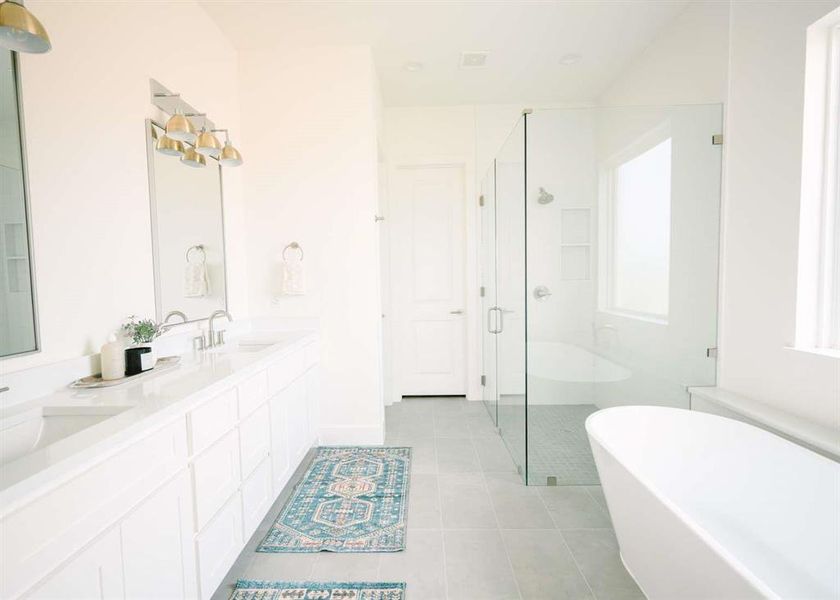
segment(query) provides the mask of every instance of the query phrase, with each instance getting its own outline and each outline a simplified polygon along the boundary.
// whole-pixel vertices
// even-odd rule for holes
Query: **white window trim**
[[[622,165],[652,149],[672,136],[671,121],[664,121],[635,140],[630,144],[601,163],[599,170],[599,231],[604,233],[600,237],[599,266],[599,312],[661,325],[668,325],[668,314],[660,314],[632,311],[615,306],[614,297],[614,251],[616,170]],[[670,287],[670,263],[669,265],[669,289]]]
[[[840,51],[840,8],[808,27],[807,37],[802,166],[802,178],[795,348],[835,356],[840,350],[840,195]]]

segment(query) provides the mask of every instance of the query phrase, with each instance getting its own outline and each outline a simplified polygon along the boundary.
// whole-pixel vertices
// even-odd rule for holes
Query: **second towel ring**
[[[197,251],[201,253],[201,261],[202,263],[206,262],[206,254],[203,244],[198,244],[200,245],[195,245],[190,247],[186,252],[186,260],[189,264],[190,260],[190,256],[193,251]]]
[[[286,254],[289,249],[293,249],[299,251],[299,259],[301,262],[304,258],[304,252],[302,248],[298,243],[293,241],[284,247],[282,254],[282,258],[285,263],[286,259]]]

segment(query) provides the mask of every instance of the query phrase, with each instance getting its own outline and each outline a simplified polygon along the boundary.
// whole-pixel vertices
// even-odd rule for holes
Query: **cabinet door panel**
[[[23,596],[27,598],[64,600],[115,599],[123,597],[123,583],[119,532],[115,527],[105,534],[61,568],[44,582]]]
[[[193,598],[196,594],[195,561],[192,533],[193,523],[189,478],[188,473],[184,472],[178,477],[156,492],[123,520],[121,528],[126,599],[146,600],[150,598],[169,599]]]
[[[214,514],[234,493],[238,489],[240,482],[240,466],[238,430],[234,430],[229,433],[201,455],[195,459],[192,466],[196,505],[196,518],[197,530],[201,530]]]
[[[269,452],[270,448],[270,429],[268,404],[265,404],[240,423],[240,439],[242,474],[243,479],[250,475],[256,467]]]
[[[270,462],[267,457],[243,484],[242,489],[243,513],[244,540],[249,539],[259,525],[272,503],[274,498],[272,487]]]
[[[242,507],[240,495],[237,493],[219,512],[198,537],[196,543],[199,560],[200,597],[206,599],[211,597],[238,556],[243,546]]]
[[[289,468],[289,461],[288,442],[286,434],[286,407],[287,399],[283,391],[269,401],[271,433],[271,450],[272,490],[275,496],[281,491],[287,480]]]
[[[308,428],[308,412],[306,400],[307,391],[305,378],[300,378],[290,385],[283,395],[287,398],[286,407],[286,431],[288,442],[289,453],[292,469],[296,468],[308,444],[309,433]]]

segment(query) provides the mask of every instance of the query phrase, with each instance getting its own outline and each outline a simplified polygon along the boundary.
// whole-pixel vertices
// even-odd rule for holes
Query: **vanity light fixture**
[[[225,132],[225,143],[219,158],[219,162],[222,166],[229,167],[236,167],[243,164],[243,159],[240,152],[231,144],[227,129],[214,129],[213,132]]]
[[[195,128],[190,120],[180,109],[176,109],[176,111],[167,122],[165,128],[167,136],[175,140],[183,142],[194,143],[197,137]]]
[[[192,147],[187,147],[185,150],[183,155],[180,160],[184,165],[195,168],[202,168],[206,166],[206,158],[204,155],[200,154]]]
[[[159,137],[155,146],[157,151],[165,155],[174,156],[184,156],[185,150],[183,142],[175,140],[165,135],[160,137]]]
[[[222,150],[222,146],[218,139],[213,132],[217,130],[208,131],[206,128],[203,128],[197,138],[195,145],[195,151],[205,156],[209,156],[214,158],[218,158]]]
[[[23,0],[5,0],[0,5],[0,46],[13,51],[31,53],[45,53],[51,49],[51,42],[45,29],[38,19],[23,6]]]

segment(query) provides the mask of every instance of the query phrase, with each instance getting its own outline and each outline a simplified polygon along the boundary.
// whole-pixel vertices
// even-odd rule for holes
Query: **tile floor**
[[[386,444],[413,447],[406,551],[386,554],[266,554],[254,552],[288,497],[292,484],[284,491],[227,576],[213,600],[226,600],[237,578],[280,580],[406,581],[408,600],[456,600],[511,599],[557,600],[576,599],[605,600],[644,599],[643,595],[623,568],[601,490],[598,486],[556,487],[523,487],[507,450],[494,429],[482,403],[448,398],[407,399],[386,409]]]

